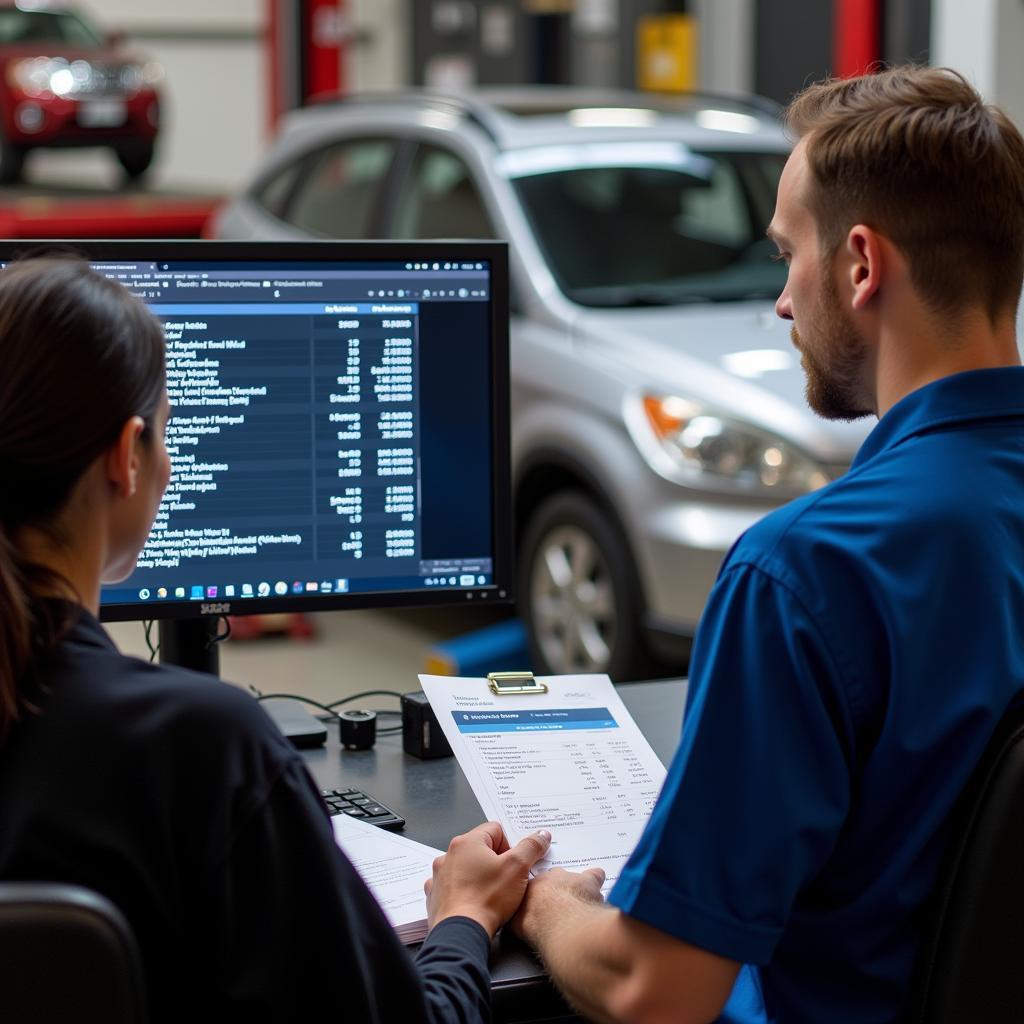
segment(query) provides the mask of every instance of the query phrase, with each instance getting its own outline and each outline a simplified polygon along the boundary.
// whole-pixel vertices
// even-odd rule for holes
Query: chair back
[[[107,899],[83,887],[57,883],[9,882],[0,884],[0,1019],[6,1024],[57,1024],[144,1024],[146,1017],[142,968],[134,937],[124,917]]]
[[[905,1024],[1022,1024],[1024,1020],[1024,811],[1024,706],[1009,714],[997,732],[965,793],[955,815],[945,862],[918,957],[915,981],[907,1005]]]

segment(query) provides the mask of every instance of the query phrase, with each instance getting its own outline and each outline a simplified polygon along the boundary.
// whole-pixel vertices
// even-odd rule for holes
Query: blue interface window
[[[173,409],[166,440],[172,466],[172,477],[135,571],[127,581],[103,589],[104,604],[229,601],[383,591],[482,587],[492,580],[489,324],[490,274],[487,263],[288,264],[139,262],[93,265],[140,295],[163,324],[167,345],[168,394]]]

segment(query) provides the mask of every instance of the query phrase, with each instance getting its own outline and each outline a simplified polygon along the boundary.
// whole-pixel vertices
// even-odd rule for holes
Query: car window
[[[774,297],[784,282],[785,268],[770,262],[771,247],[764,234],[772,209],[763,197],[774,194],[783,160],[776,154],[699,154],[701,164],[677,169],[664,166],[589,166],[526,174],[516,177],[514,183],[553,272],[567,295],[582,304],[619,306]]]
[[[390,139],[346,140],[327,147],[303,163],[304,174],[282,215],[284,219],[298,228],[318,236],[342,238],[364,238],[369,234],[379,195],[395,151],[395,144]]]
[[[495,238],[494,229],[466,163],[451,152],[423,144],[419,148],[397,203],[391,233],[394,237],[415,239],[440,237],[455,238]]]
[[[81,19],[70,13],[24,10],[17,7],[5,7],[0,10],[0,44],[51,42],[91,47],[101,46],[103,41]]]
[[[252,194],[253,200],[278,219],[285,219],[288,203],[304,162],[300,159],[294,161],[283,169],[255,188]]]

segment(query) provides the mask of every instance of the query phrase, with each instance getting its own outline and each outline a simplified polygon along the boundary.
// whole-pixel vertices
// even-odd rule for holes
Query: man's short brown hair
[[[788,130],[804,141],[813,184],[809,202],[825,249],[833,254],[853,225],[861,222],[885,235],[901,249],[909,264],[915,289],[934,311],[954,317],[971,306],[983,306],[992,320],[1016,308],[1024,275],[1024,138],[1002,110],[985,104],[978,93],[958,72],[910,65],[891,68],[862,77],[816,83],[796,96],[784,114]]]

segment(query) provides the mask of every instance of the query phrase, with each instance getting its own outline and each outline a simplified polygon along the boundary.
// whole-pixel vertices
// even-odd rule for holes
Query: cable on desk
[[[364,691],[348,697],[326,704],[301,695],[282,693],[274,693],[264,694],[250,683],[249,688],[258,701],[273,699],[293,699],[320,709],[325,714],[318,717],[323,721],[333,721],[338,719],[336,708],[347,703],[369,696],[380,695],[402,697],[397,691],[377,690]],[[378,729],[378,735],[388,735],[400,733],[402,729],[401,724]],[[373,709],[377,715],[401,716],[401,711],[393,709]]]

